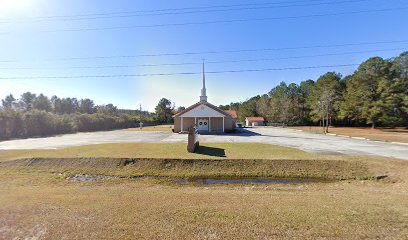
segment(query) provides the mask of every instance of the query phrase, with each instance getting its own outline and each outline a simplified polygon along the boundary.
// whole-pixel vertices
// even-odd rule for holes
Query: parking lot
[[[271,144],[297,148],[309,152],[324,154],[370,155],[377,155],[398,158],[408,160],[408,145],[343,137],[308,133],[297,130],[282,128],[252,128],[244,130],[240,133],[219,135],[200,135],[200,143],[204,144],[207,142],[247,142]],[[137,143],[144,142],[148,143],[167,142],[187,142],[187,135],[161,131],[153,132],[140,132],[118,130],[114,131],[69,134],[49,137],[12,140],[0,142],[0,150],[23,149],[52,149],[95,144],[127,142],[125,143]]]

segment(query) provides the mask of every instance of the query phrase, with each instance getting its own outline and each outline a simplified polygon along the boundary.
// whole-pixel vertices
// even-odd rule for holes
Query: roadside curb
[[[350,138],[350,136],[344,135],[340,135],[334,134],[337,136],[341,137],[345,137]]]
[[[400,145],[404,145],[408,146],[408,143],[395,142],[391,142],[391,143]]]
[[[396,144],[401,145],[408,146],[408,143],[396,142],[383,141],[379,140],[374,140],[362,137],[353,137],[345,135],[329,134],[327,134],[325,135],[329,135],[341,137],[345,137],[354,139],[359,140],[364,140],[374,142],[381,143],[385,143]]]
[[[361,140],[369,140],[369,139],[362,137],[352,137],[350,138]]]

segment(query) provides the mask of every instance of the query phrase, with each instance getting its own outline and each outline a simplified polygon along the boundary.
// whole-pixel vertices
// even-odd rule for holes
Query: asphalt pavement
[[[355,139],[347,137],[325,135],[310,133],[292,129],[264,127],[243,130],[242,133],[218,135],[200,135],[200,143],[205,145],[205,142],[247,142],[271,144],[292,147],[300,149],[309,152],[325,154],[368,155],[375,155],[398,158],[408,160],[408,145],[360,139]],[[68,134],[42,138],[34,138],[4,141],[0,142],[0,150],[23,149],[55,149],[76,146],[96,144],[125,142],[128,143],[139,143],[144,142],[148,143],[161,142],[187,142],[187,135],[168,132],[142,132],[117,130],[114,131]]]

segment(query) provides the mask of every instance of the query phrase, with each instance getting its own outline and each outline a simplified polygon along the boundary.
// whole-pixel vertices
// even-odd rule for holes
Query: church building
[[[205,78],[204,65],[203,66],[203,87],[201,91],[200,101],[173,116],[174,120],[174,132],[179,133],[188,131],[188,128],[194,125],[196,125],[200,133],[221,133],[230,132],[234,130],[236,125],[236,111],[225,111],[212,104],[207,101]]]

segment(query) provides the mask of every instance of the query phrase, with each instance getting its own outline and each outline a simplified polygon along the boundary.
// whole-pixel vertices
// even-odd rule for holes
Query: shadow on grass
[[[195,153],[198,154],[210,156],[225,157],[226,157],[224,149],[211,147],[203,146],[200,145],[196,150]]]

